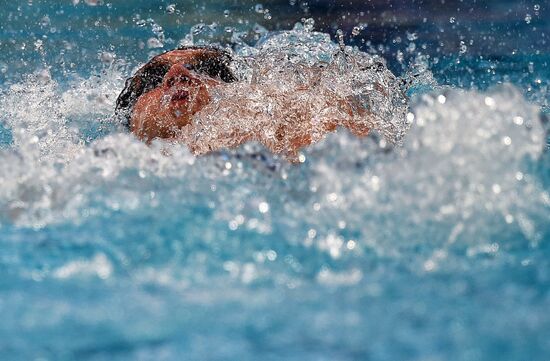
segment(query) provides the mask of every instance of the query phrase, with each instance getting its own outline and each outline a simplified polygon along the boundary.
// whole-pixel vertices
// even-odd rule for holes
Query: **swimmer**
[[[299,74],[288,74],[283,87],[279,84],[274,86],[258,81],[245,87],[230,86],[240,82],[230,68],[232,60],[228,52],[210,46],[191,46],[169,51],[153,58],[128,79],[124,89],[117,100],[116,113],[123,116],[130,131],[140,139],[148,143],[157,138],[186,143],[194,154],[204,154],[212,151],[236,147],[248,141],[258,141],[275,153],[281,153],[291,160],[296,160],[300,149],[318,141],[339,126],[347,127],[353,134],[363,137],[371,130],[370,123],[358,119],[370,119],[367,111],[355,98],[330,91],[330,86],[320,86],[319,69],[305,67],[299,68]],[[213,102],[213,94],[220,88],[224,88],[224,97],[217,96]],[[268,104],[268,117],[265,110],[257,110],[263,103]],[[374,88],[384,94],[381,84],[374,84]],[[314,93],[315,99],[307,98]]]
[[[178,130],[191,123],[193,115],[202,109],[210,100],[210,93],[209,89],[218,85],[222,82],[231,82],[236,81],[229,68],[230,57],[227,53],[212,47],[186,47],[164,53],[155,57],[137,71],[135,75],[127,80],[125,87],[119,96],[116,103],[116,113],[124,116],[126,120],[126,126],[140,139],[149,142],[156,138],[175,139]]]

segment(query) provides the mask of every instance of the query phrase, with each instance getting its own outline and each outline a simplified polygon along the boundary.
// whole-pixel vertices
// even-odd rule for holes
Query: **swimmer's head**
[[[215,86],[215,82],[232,82],[237,80],[230,68],[231,58],[228,52],[209,46],[192,46],[190,47],[182,47],[157,56],[152,59],[127,80],[125,87],[117,99],[115,113],[125,119],[126,126],[130,127],[131,120],[134,107],[141,96],[161,86],[168,86],[167,81],[174,76],[165,77],[175,65],[185,68],[195,86],[199,83]],[[185,78],[177,79],[175,78],[169,81],[179,81],[180,86]],[[183,70],[173,69],[174,74]],[[184,97],[184,92],[180,92],[179,96]]]

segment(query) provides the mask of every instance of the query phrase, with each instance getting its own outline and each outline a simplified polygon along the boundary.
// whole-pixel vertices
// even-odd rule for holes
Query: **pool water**
[[[55,1],[8,1],[0,9],[0,360],[547,360],[550,352],[550,188],[549,112],[550,8],[545,1],[374,1],[369,3],[350,1],[193,2],[72,0]],[[336,39],[341,29],[346,44],[383,57],[394,74],[421,73],[437,83],[420,82],[411,89],[408,117],[413,123],[401,146],[394,146],[378,133],[361,140],[341,130],[302,152],[299,164],[291,164],[256,144],[197,158],[182,145],[143,144],[127,133],[113,117],[114,102],[127,77],[151,56],[183,44],[221,43],[242,51],[279,31],[292,29],[299,22]]]

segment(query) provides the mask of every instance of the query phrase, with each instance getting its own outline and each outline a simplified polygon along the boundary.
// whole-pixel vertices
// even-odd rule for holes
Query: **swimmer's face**
[[[191,116],[201,110],[210,100],[208,89],[209,87],[217,85],[218,82],[211,78],[188,70],[183,64],[176,64],[168,71],[163,80],[163,88],[165,95],[163,100],[164,106],[170,107],[175,117]]]
[[[236,80],[229,68],[230,56],[221,50],[205,47],[191,47],[183,49],[179,49],[162,54],[152,59],[127,81],[125,88],[117,100],[117,113],[125,115],[130,128],[139,138],[150,141],[154,138],[172,138],[177,136],[177,130],[191,123],[193,115],[205,107],[210,101],[210,89],[224,82],[231,82]]]
[[[218,84],[216,80],[187,69],[184,64],[176,64],[166,73],[160,86],[140,96],[133,110],[131,125],[132,131],[140,138],[148,141],[154,138],[177,138],[178,131],[192,122],[193,115],[203,109],[210,101],[209,88]]]

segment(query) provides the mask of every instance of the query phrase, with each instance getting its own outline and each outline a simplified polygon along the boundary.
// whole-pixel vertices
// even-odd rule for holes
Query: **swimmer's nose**
[[[190,85],[191,83],[191,78],[185,75],[177,75],[179,76],[174,76],[167,79],[166,84],[169,87],[171,87],[175,85]]]

